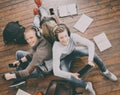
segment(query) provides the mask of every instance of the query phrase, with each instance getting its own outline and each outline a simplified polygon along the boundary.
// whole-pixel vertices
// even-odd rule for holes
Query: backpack
[[[42,33],[41,33],[48,42],[49,42],[52,46],[55,40],[54,33],[53,32],[54,28],[57,24],[55,19],[52,17],[45,17],[41,20],[40,25],[41,29],[42,27]]]
[[[3,40],[5,44],[13,43],[24,44],[26,43],[26,39],[25,41],[24,36],[25,27],[21,25],[20,25],[18,21],[15,22],[11,21],[13,22],[9,22],[5,27],[3,31]]]
[[[78,92],[76,91],[76,87],[70,82],[68,80],[60,79],[54,79],[56,80],[52,80],[49,84],[45,94],[43,95],[76,95],[84,93],[82,92]]]

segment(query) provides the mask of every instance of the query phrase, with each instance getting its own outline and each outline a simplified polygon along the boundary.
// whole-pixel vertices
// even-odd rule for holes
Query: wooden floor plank
[[[42,4],[49,12],[49,8],[52,7],[56,10],[54,11],[57,12],[57,7],[61,5],[73,3],[77,3],[78,15],[71,17],[59,18],[70,28],[71,32],[74,32],[89,39],[93,41],[93,37],[103,32],[105,32],[112,45],[112,47],[108,49],[103,52],[100,52],[96,45],[95,46],[96,53],[100,56],[107,68],[112,72],[118,77],[118,81],[117,82],[113,82],[104,77],[100,71],[97,66],[83,78],[86,81],[90,81],[92,82],[97,95],[120,95],[120,69],[119,71],[120,65],[120,14],[120,1],[118,0],[97,0],[99,1],[97,4],[96,0],[42,0]],[[33,16],[34,18],[33,12],[33,8],[37,7],[34,2],[34,0],[1,0],[0,3],[0,55],[0,59],[1,57],[0,64],[0,76],[2,77],[3,74],[7,72],[15,71],[15,68],[9,68],[7,65],[15,60],[15,52],[18,50],[26,50],[30,47],[27,45],[19,45],[15,44],[9,45],[4,45],[3,40],[2,33],[5,26],[8,22],[13,21],[20,21],[18,22],[26,27],[30,25],[33,25]],[[20,89],[25,90],[25,91],[30,93],[30,94],[34,95],[38,92],[41,91],[45,92],[49,83],[52,79],[54,79],[59,78],[52,75],[50,75],[43,79],[38,78],[28,79],[26,84],[25,85],[20,87]],[[73,26],[77,21],[83,13],[89,16],[95,20],[93,22],[84,33],[78,32],[77,30],[73,28]],[[1,78],[0,79],[0,95],[16,95],[18,88],[14,89],[8,87],[12,84],[12,81],[6,81]],[[74,72],[78,71],[81,67],[87,64],[87,57],[84,57],[80,59],[76,59],[73,63],[76,63],[71,67],[73,67],[72,71]],[[89,95],[86,91],[81,95]]]

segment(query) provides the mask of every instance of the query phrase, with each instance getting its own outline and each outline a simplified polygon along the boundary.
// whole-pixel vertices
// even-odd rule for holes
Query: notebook
[[[93,21],[94,20],[90,17],[84,14],[82,14],[82,15],[78,21],[77,21],[73,27],[79,31],[83,33],[84,33],[89,26]]]
[[[95,36],[94,38],[93,36],[93,39],[95,42],[97,46],[101,52],[111,47],[112,47],[112,46],[105,33],[104,32],[100,34]]]
[[[78,14],[77,13],[77,6],[74,2],[73,4],[70,4],[59,6],[57,10],[58,12],[58,16],[61,17],[70,16]]]
[[[17,95],[32,95],[28,93],[20,89],[19,88],[16,94]]]

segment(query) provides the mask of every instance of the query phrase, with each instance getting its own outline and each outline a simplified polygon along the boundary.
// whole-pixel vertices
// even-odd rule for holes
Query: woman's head
[[[54,33],[55,33],[55,37],[57,41],[61,41],[59,42],[64,45],[68,45],[69,41],[70,32],[68,28],[66,28],[68,27],[63,24],[59,25],[58,25],[55,30]]]

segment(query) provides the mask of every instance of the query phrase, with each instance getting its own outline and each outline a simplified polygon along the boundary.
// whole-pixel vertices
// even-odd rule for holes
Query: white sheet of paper
[[[32,95],[28,93],[20,89],[19,88],[16,94],[17,95]]]
[[[77,13],[77,9],[76,4],[72,3],[74,4],[63,5],[58,7],[58,11],[59,17],[63,17],[72,15],[76,15]]]
[[[101,52],[111,47],[112,47],[112,46],[105,33],[104,32],[94,37],[93,38],[93,39]]]
[[[84,33],[91,23],[92,23],[93,19],[88,16],[84,14],[82,14],[82,16],[80,18],[73,27],[83,33]]]

